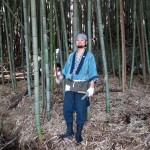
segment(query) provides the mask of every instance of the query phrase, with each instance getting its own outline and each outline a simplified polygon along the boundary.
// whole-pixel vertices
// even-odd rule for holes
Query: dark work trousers
[[[65,94],[64,100],[63,111],[64,117],[66,122],[73,122],[73,113],[76,112],[76,124],[84,124],[86,120],[87,112],[87,108],[90,104],[89,101],[89,97],[88,97],[83,100],[80,99],[85,95],[80,93],[70,91],[66,91]]]

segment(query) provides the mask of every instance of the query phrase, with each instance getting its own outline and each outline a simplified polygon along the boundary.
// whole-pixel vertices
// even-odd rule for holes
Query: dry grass
[[[10,100],[15,94],[10,87],[6,86],[0,86],[0,99],[1,103],[0,108],[0,120],[3,125],[3,133],[11,139],[16,136],[18,136],[18,144],[21,149],[25,149],[54,150],[92,150],[90,149],[99,150],[146,150],[150,149],[150,91],[149,93],[150,85],[150,80],[149,78],[146,87],[141,82],[141,77],[139,76],[134,78],[133,86],[131,90],[127,90],[125,93],[118,92],[114,92],[110,93],[110,113],[106,113],[105,97],[105,93],[99,93],[92,98],[91,103],[91,108],[90,119],[86,123],[84,127],[83,134],[83,143],[77,146],[76,142],[74,137],[69,138],[62,141],[58,137],[59,134],[65,132],[66,127],[65,122],[63,118],[62,110],[63,100],[60,88],[51,96],[51,119],[49,123],[45,118],[44,120],[44,114],[42,108],[40,108],[41,114],[41,124],[43,132],[43,136],[41,140],[38,140],[36,132],[34,109],[34,99],[27,96],[24,96],[17,107],[13,109],[8,109],[10,104]],[[116,78],[110,77],[110,88],[119,89],[118,82]],[[27,84],[23,81],[19,81],[19,87],[17,92],[20,93]],[[102,89],[104,85],[103,81],[100,79],[96,86],[96,89]],[[74,123],[74,131],[76,127]]]

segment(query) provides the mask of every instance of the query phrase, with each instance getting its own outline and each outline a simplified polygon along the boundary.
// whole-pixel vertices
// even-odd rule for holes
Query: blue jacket
[[[97,70],[96,65],[95,59],[93,54],[90,52],[85,50],[83,55],[81,59],[81,61],[79,65],[75,75],[74,76],[73,80],[84,80],[88,81],[97,80],[98,78]],[[76,51],[74,52],[72,52],[69,56],[65,65],[62,71],[63,76],[67,79],[71,79],[71,77],[74,67],[75,63]]]

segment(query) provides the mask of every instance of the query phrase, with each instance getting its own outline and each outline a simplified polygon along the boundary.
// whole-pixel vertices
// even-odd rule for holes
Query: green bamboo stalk
[[[40,22],[41,24],[40,19],[41,11],[39,11],[39,10],[43,9],[39,7],[41,7],[40,3],[42,2],[40,0],[36,0],[36,5],[37,19],[37,29],[38,43],[38,48],[40,48],[42,43],[41,42],[40,26]],[[32,8],[31,7],[31,9],[32,9]],[[39,50],[40,52],[40,49]]]
[[[16,79],[15,66],[14,59],[15,61],[14,56],[14,47],[13,36],[14,34],[12,30],[13,28],[13,24],[12,23],[13,21],[10,16],[10,11],[7,12],[8,19],[7,23],[8,21],[8,31],[10,36],[9,36],[10,50],[11,59],[12,67],[12,73],[13,71],[12,75],[13,73],[14,87],[16,91],[17,82],[16,84]],[[7,0],[7,4],[8,4],[8,0]]]
[[[21,67],[23,70],[24,80],[26,75],[25,67],[25,63],[24,56],[25,52],[24,47],[24,31],[21,27],[20,30],[20,44],[21,58]],[[23,20],[23,1],[21,1],[19,7],[20,5],[21,10],[19,11],[21,11],[20,16],[20,20],[22,24]]]
[[[110,42],[109,40],[110,44],[111,56],[111,64],[113,71],[113,76],[115,76],[115,69],[114,58],[113,49],[112,36],[111,28],[110,21],[110,12],[109,12],[108,13],[108,20],[109,32],[109,36]],[[108,10],[109,11],[109,8]]]
[[[119,32],[120,34],[119,21],[119,0],[116,0],[116,21],[117,35],[117,59],[118,63],[117,66],[118,64],[118,69],[119,81],[119,85],[121,85],[121,69],[120,56],[120,36]]]
[[[73,48],[75,52],[76,48],[75,41],[75,36],[78,34],[80,30],[79,29],[79,22],[78,9],[78,0],[74,0],[73,3]]]
[[[140,20],[141,31],[142,45],[142,59],[143,63],[142,61],[143,69],[143,73],[144,71],[143,77],[144,75],[143,79],[144,77],[144,84],[146,84],[146,63],[145,50],[145,44],[144,31],[143,18],[142,14],[141,16],[142,12],[141,3],[143,1],[141,1],[139,6],[140,8],[140,16],[141,22]]]
[[[54,0],[54,9],[56,21],[56,26],[57,36],[58,42],[58,46],[60,50],[60,56],[61,68],[63,65],[62,53],[62,49],[60,37],[60,33],[58,19],[56,6],[56,2]]]
[[[112,31],[116,31],[117,28],[116,28],[116,5],[114,5],[115,3],[114,1],[110,1],[110,9],[111,11],[110,12],[111,15],[110,15],[110,18],[111,18],[111,28],[112,28]],[[113,41],[115,41],[116,44],[116,39],[113,39]],[[112,36],[112,37],[114,37]],[[113,32],[112,33],[113,33]],[[112,34],[113,35],[113,34]]]
[[[102,55],[103,64],[104,76],[105,74],[104,80],[105,78],[106,93],[105,92],[106,96],[106,111],[107,113],[110,112],[110,103],[109,88],[108,78],[107,65],[106,59],[105,48],[103,33],[102,24],[101,8],[101,4],[99,0],[96,0],[96,12],[97,18],[98,28],[100,40]]]
[[[83,12],[82,7],[85,7],[84,6],[83,1],[81,0],[82,1],[78,1],[78,7],[77,11],[78,9],[77,15],[81,17],[78,17],[78,30],[81,31],[82,31],[82,25],[84,24],[86,27],[85,23],[86,24],[84,21]],[[86,11],[84,11],[85,13],[84,12],[85,16],[86,16],[85,12],[86,14]],[[83,9],[84,9],[85,8],[83,8]],[[82,18],[82,19],[81,20],[81,18]]]
[[[27,76],[28,90],[28,95],[31,96],[31,83],[30,79],[31,73],[30,75],[30,71],[29,67],[30,69],[29,56],[29,39],[28,30],[28,26],[27,11],[27,0],[23,0],[23,8],[24,22],[24,30],[25,28],[24,33],[25,44],[26,58],[26,62]]]
[[[46,90],[47,106],[47,118],[49,122],[50,119],[50,83],[49,68],[49,62],[48,47],[47,37],[46,24],[46,9],[45,5],[46,7],[46,2],[45,0],[41,0],[42,16],[43,24],[42,28],[43,26],[43,46],[45,57],[44,56],[45,60],[45,66],[46,82]]]
[[[111,52],[109,42],[109,25],[108,21],[109,23],[108,18],[109,15],[108,14],[110,9],[109,6],[109,2],[110,1],[106,0],[104,2],[104,11],[105,9],[104,18],[104,30],[105,36],[104,37],[105,45],[106,55],[107,57],[106,58],[108,63],[107,66],[108,70],[112,69],[111,68],[112,63],[111,62],[111,54],[110,56]]]
[[[137,29],[138,39],[139,43],[138,41],[139,45],[140,53],[140,62],[142,65],[143,67],[143,61],[142,58],[143,60],[142,56],[142,52],[141,39],[140,31],[139,27],[140,29],[139,24],[138,17],[139,19],[138,15],[136,15],[137,21],[136,20]],[[144,71],[142,66],[143,79],[144,82],[146,79],[144,79]]]
[[[146,13],[147,11],[147,30],[148,34],[147,32],[148,36],[148,40],[149,46],[150,48],[150,16],[149,18],[150,14],[150,8],[149,10],[150,6],[150,1],[148,0],[146,2],[147,9]]]
[[[130,89],[133,81],[133,79],[134,68],[135,60],[134,62],[135,54],[135,47],[136,33],[136,0],[134,0],[134,8],[133,21],[133,43],[132,56],[132,60],[131,73],[130,78],[129,87]]]
[[[54,40],[53,33],[54,35],[53,24],[53,0],[50,0],[50,4],[49,8],[50,6],[49,18],[50,22],[49,22],[50,36],[50,40],[49,44],[50,42],[49,48],[50,46],[50,66],[51,80],[50,78],[51,82],[51,93],[55,92],[54,91],[54,82],[53,71],[54,57],[53,59],[54,47],[54,43],[53,45]]]
[[[3,3],[7,8],[11,14],[20,25],[24,30],[24,27],[18,19],[14,14],[12,10],[10,8],[8,4],[3,0],[2,1]]]
[[[146,55],[146,61],[147,59],[146,63],[147,61],[147,67],[148,73],[150,76],[150,66],[149,53],[148,45],[146,31],[146,29],[145,22],[146,24],[145,19],[144,13],[143,10],[144,12],[143,7],[143,3],[141,0],[141,9],[142,13],[141,11],[142,15],[141,13],[142,17],[143,26],[144,34],[145,41]]]
[[[88,0],[87,7],[87,26],[88,40],[88,50],[91,51],[92,51],[92,41],[91,26],[92,22],[91,21],[91,17],[92,5],[91,0]],[[90,117],[90,105],[87,109],[87,119],[91,118]],[[90,100],[91,102],[91,97]]]
[[[8,26],[7,28],[8,24],[7,26],[6,14],[5,7],[4,8],[4,20],[6,35],[6,39],[8,52],[9,62],[10,70],[10,74],[12,85],[13,90],[15,90],[15,85],[13,77],[13,73],[12,64],[11,54],[10,49],[9,39],[8,32]]]
[[[1,71],[2,81],[2,85],[4,85],[4,78],[3,65],[3,55],[2,42],[2,19],[0,16],[0,59]]]
[[[62,23],[62,27],[64,40],[65,50],[67,58],[69,54],[68,49],[67,35],[66,24],[64,13],[64,9],[62,0],[60,0],[60,5],[61,13]]]
[[[31,28],[31,21],[29,21],[31,17],[31,5],[30,0],[27,0],[27,13],[28,27],[28,35],[31,40],[31,30],[30,26]],[[27,41],[29,42],[28,46],[29,44],[29,64],[31,64],[31,52],[32,48],[31,47],[31,41],[32,40]],[[30,66],[29,70],[30,72],[31,77],[30,75],[31,82],[31,87],[33,85],[32,76],[32,72],[31,65]]]
[[[33,54],[34,70],[34,91],[35,107],[35,114],[36,126],[38,137],[41,138],[42,136],[42,132],[40,124],[40,111],[39,106],[40,108],[39,101],[39,74],[38,59],[38,46],[37,31],[37,25],[36,10],[36,4],[35,0],[32,0],[31,3],[31,14],[32,28],[32,32],[33,48]]]
[[[65,38],[63,33],[64,31],[63,32],[63,27],[62,23],[63,25],[63,20],[62,16],[61,9],[60,1],[58,1],[57,9],[58,15],[58,20],[59,18],[58,22],[59,20],[60,33],[61,37],[62,49],[62,54],[63,60],[66,60],[65,51],[65,39],[64,41]],[[63,5],[63,7],[64,7],[64,6]]]
[[[72,29],[72,25],[71,27],[72,22],[71,24],[72,21],[71,12],[72,14],[71,9],[71,5],[72,5],[70,0],[66,0],[68,1],[68,12],[65,12],[68,14],[67,25],[68,37],[69,45],[69,49],[71,49],[72,41],[71,42],[72,33],[71,35]],[[67,15],[66,14],[66,16],[67,16]]]
[[[40,13],[40,31],[41,37],[40,35],[41,39],[41,42],[40,40],[41,44],[40,47],[41,45],[41,70],[42,68],[41,75],[42,88],[42,92],[41,90],[42,93],[42,107],[44,110],[45,112],[46,105],[45,90],[45,53],[44,49],[43,34],[43,21],[42,16],[43,18],[42,13]],[[42,8],[40,7],[40,12],[42,12]],[[41,0],[40,2],[40,6],[41,6]]]
[[[88,9],[87,14],[87,26],[88,40],[88,50],[91,51],[92,49],[92,37],[91,28],[92,30],[91,26],[92,22],[91,24],[91,14],[92,8],[92,4],[91,0],[88,0],[87,7],[87,11]]]
[[[57,36],[58,42],[58,46],[60,50],[60,59],[61,67],[63,67],[63,62],[62,53],[62,49],[60,37],[59,23],[58,21],[57,10],[56,3],[54,0],[54,9],[56,21],[56,26]],[[62,91],[64,95],[64,82],[62,82],[62,88],[63,90]]]

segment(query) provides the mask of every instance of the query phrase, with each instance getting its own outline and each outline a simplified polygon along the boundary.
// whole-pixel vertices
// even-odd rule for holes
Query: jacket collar
[[[87,50],[85,48],[85,50],[82,57],[79,65],[75,74],[79,74],[79,73],[84,62],[85,58],[87,54]],[[75,64],[76,52],[75,52],[73,56],[71,69],[70,72],[70,74],[72,74]]]

